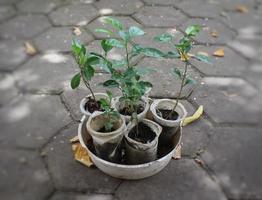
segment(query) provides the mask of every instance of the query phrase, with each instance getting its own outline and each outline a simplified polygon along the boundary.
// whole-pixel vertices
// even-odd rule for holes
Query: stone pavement
[[[262,0],[81,0],[0,0],[0,172],[0,200],[129,200],[133,199],[142,200],[176,199],[185,200],[199,199],[204,200],[221,200],[228,199],[235,200],[262,199],[262,94]],[[226,55],[222,58],[212,58],[213,65],[207,65],[193,60],[191,71],[198,82],[198,88],[189,96],[190,90],[185,91],[184,102],[190,114],[200,105],[204,105],[205,113],[202,119],[184,128],[182,159],[170,163],[162,172],[153,177],[138,181],[125,181],[112,178],[95,169],[89,169],[76,162],[73,158],[69,139],[77,134],[77,124],[81,116],[78,107],[80,99],[87,95],[87,91],[82,87],[76,91],[71,90],[68,83],[77,67],[70,53],[70,46],[73,35],[72,26],[80,26],[82,33],[79,37],[89,48],[98,49],[98,41],[102,36],[92,30],[102,25],[99,17],[105,15],[112,15],[128,25],[136,25],[144,28],[148,36],[140,42],[148,46],[160,46],[152,41],[152,37],[157,34],[171,31],[178,35],[183,34],[183,29],[188,25],[197,23],[203,25],[203,31],[196,40],[198,46],[193,50],[207,52],[211,55],[218,48],[224,48]],[[180,64],[179,61],[153,61],[147,58],[141,58],[138,62],[143,66],[152,66],[158,70],[158,74],[151,74],[149,78],[153,83],[152,97],[168,97],[175,98],[177,93],[177,81],[172,78],[169,72],[171,66]],[[35,56],[26,55],[24,41],[29,41],[39,50]],[[97,92],[102,90],[97,84],[106,78],[106,74],[98,73],[93,83]],[[240,12],[235,9],[238,4],[244,4],[248,12]],[[116,58],[122,57],[121,52],[115,50],[109,55]],[[218,31],[219,37],[211,37],[211,31]]]

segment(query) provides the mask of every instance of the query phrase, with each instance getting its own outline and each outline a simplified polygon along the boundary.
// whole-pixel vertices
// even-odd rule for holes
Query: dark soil
[[[132,111],[130,108],[126,107],[125,107],[119,111],[120,113],[120,114],[128,116],[131,116],[133,112]],[[144,111],[144,109],[145,109],[143,105],[139,105],[137,109],[137,114],[138,114]]]
[[[107,133],[110,132],[106,130],[105,127],[103,127],[96,132]],[[113,128],[109,131],[112,132],[116,130],[117,129]]]
[[[96,101],[90,97],[89,96],[88,100],[85,105],[85,109],[89,111],[91,113],[93,113],[95,111],[103,111],[103,110],[100,105],[100,102],[98,101]]]
[[[157,115],[162,118],[168,120],[177,120],[179,116],[179,115],[176,111],[172,112],[172,115],[170,115],[171,110],[159,109],[157,111]]]
[[[131,130],[128,135],[131,138],[139,142],[144,143],[148,143],[152,141],[153,141],[156,136],[156,135],[152,130],[152,129],[144,124],[145,123],[140,122],[138,125],[138,127],[136,126],[132,129]],[[138,133],[137,131],[138,129]]]

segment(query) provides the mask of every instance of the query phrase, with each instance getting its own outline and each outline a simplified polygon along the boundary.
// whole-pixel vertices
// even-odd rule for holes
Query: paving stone
[[[69,84],[72,77],[77,71],[77,67],[75,62],[71,56],[63,55],[56,52],[49,52],[43,55],[38,55],[34,57],[18,69],[14,74],[16,80],[19,87],[24,90],[29,91],[41,93],[46,93],[50,92],[59,93]]]
[[[262,63],[255,62],[251,64],[249,69],[247,73],[244,75],[248,82],[249,82],[255,86],[255,87],[261,91],[262,91],[262,78],[261,80],[262,74]]]
[[[91,4],[97,1],[98,0],[64,0],[64,3],[67,4]]]
[[[17,5],[18,10],[23,11],[21,12],[34,13],[48,13],[59,6],[63,1],[61,0],[44,0],[46,1],[38,0],[24,0],[20,2]]]
[[[83,115],[80,111],[79,106],[81,100],[86,96],[90,94],[89,90],[81,83],[80,87],[74,90],[69,86],[70,87],[66,87],[66,88],[62,95],[63,100],[69,109],[71,114],[77,119],[79,120],[81,119]],[[98,84],[101,83],[109,79],[111,75],[107,74],[97,73],[94,77],[91,82],[92,87],[94,92],[99,93],[105,93],[106,91],[106,89]],[[116,89],[110,89],[110,91],[112,91],[115,97],[116,96],[120,95],[120,92]]]
[[[107,193],[112,193],[117,186],[120,182],[120,180],[108,176],[100,171],[96,168],[89,168],[81,164],[74,160],[70,142],[69,141],[73,136],[77,135],[77,124],[63,131],[49,143],[44,150],[47,156],[47,160],[49,169],[55,182],[56,188],[60,189],[69,190],[73,190],[77,191],[82,190],[90,192]]]
[[[217,199],[222,200],[226,199],[219,187],[216,183],[212,181],[202,169],[195,164],[193,160],[186,159],[177,161],[172,160],[168,166],[160,173],[150,178],[145,179],[138,181],[126,181],[120,185],[116,192],[116,196],[120,199],[130,200],[134,198],[134,194],[136,199],[137,200],[141,200],[148,199],[155,200],[164,199],[166,200],[178,198],[182,200],[186,200],[191,199],[191,200],[202,199]],[[143,189],[141,192],[141,187]]]
[[[206,164],[210,167],[222,185],[227,194],[228,198],[233,199],[258,199],[262,198],[261,183],[262,185],[262,174],[258,172],[262,166],[261,158],[262,154],[261,143],[262,136],[261,133],[261,129],[246,128],[240,127],[242,128],[224,128],[216,129],[212,139],[212,141],[208,147],[208,149],[203,155],[203,159]]]
[[[15,15],[15,13],[16,13],[14,8],[11,6],[5,5],[7,6],[1,6],[0,9],[0,22],[4,22],[2,21],[6,20],[11,17]]]
[[[193,54],[197,54],[199,52],[203,52],[208,53],[211,60],[211,64],[208,64],[201,61],[195,60],[197,59],[191,59],[192,64],[197,68],[203,73],[210,76],[214,75],[217,76],[240,76],[244,73],[246,72],[248,65],[248,61],[244,58],[231,49],[225,46],[207,46],[209,47],[201,46],[195,46],[195,47],[192,51]],[[213,53],[220,48],[224,49],[225,56],[223,57],[216,57],[212,56]]]
[[[65,193],[58,192],[49,200],[112,200],[115,198],[111,195],[109,194],[83,194],[67,193],[69,192]]]
[[[149,81],[153,84],[153,87],[151,92],[151,96],[156,97],[162,97],[173,98],[177,97],[180,86],[180,81],[173,76],[171,72],[171,69],[175,66],[182,70],[183,68],[184,70],[184,65],[185,64],[180,61],[176,60],[154,60],[151,58],[145,58],[138,64],[138,68],[142,68],[145,67],[154,69],[158,72],[154,73],[154,72],[145,76],[144,80]],[[201,78],[198,73],[193,70],[193,69],[189,67],[188,72],[191,76],[193,78],[198,82],[202,79]],[[190,85],[192,86],[188,86],[184,87],[184,89],[182,93],[182,97],[187,97],[192,91],[195,87],[195,86]]]
[[[233,48],[235,50],[239,52],[246,57],[253,60],[262,61],[262,38],[258,39],[239,39],[239,38],[229,43],[229,46]]]
[[[95,5],[98,9],[100,14],[124,14],[129,15],[139,11],[140,8],[143,7],[143,3],[139,0],[131,0],[133,1],[127,0],[101,0],[96,2],[95,1]]]
[[[95,32],[95,29],[101,28],[105,28],[111,30],[115,33],[117,33],[117,31],[113,29],[111,25],[105,24],[103,21],[104,17],[102,16],[93,21],[89,24],[87,25],[87,29],[91,31],[96,38],[104,38],[109,37],[106,34],[102,33]],[[109,16],[120,21],[126,28],[132,26],[136,26],[140,27],[142,26],[135,21],[135,20],[130,17],[124,16]]]
[[[50,13],[49,17],[55,25],[60,25],[64,26],[73,25],[77,25],[82,26],[87,24],[96,17],[98,16],[98,12],[97,11],[94,7],[90,5],[75,4],[73,5],[69,5],[62,7],[61,7],[54,11]]]
[[[253,8],[255,4],[255,0],[207,0],[207,4],[208,3],[221,6],[222,7],[226,10],[235,11],[237,6],[240,5],[242,5],[248,8],[249,9]]]
[[[46,29],[51,26],[47,18],[43,15],[33,15],[30,14],[26,15],[20,15],[0,25],[0,37],[6,38],[17,39],[15,38],[27,39],[32,38]]]
[[[15,199],[24,200],[31,200],[42,199],[46,198],[50,194],[52,190],[52,186],[49,175],[42,162],[40,158],[36,152],[21,150],[0,149],[1,155],[4,155],[4,159],[1,160],[0,165],[0,172],[1,176],[0,187],[0,193],[1,199],[10,200],[17,200]]]
[[[24,45],[22,41],[3,40],[1,40],[0,43],[0,68],[1,70],[10,71],[14,70],[17,66],[23,63],[27,58],[27,56],[25,50]]]
[[[15,86],[15,82],[13,77],[9,74],[0,73],[0,95],[1,93],[0,100],[0,107],[10,102],[18,93],[18,91]]]
[[[192,94],[191,98],[199,105],[204,105],[205,111],[212,119],[218,123],[230,123],[243,124],[247,123],[254,124],[260,124],[261,120],[262,112],[262,97],[260,93],[252,86],[248,83],[242,79],[238,78],[231,78],[211,77],[207,77],[202,79],[202,86]]]
[[[227,27],[222,23],[217,20],[209,19],[194,18],[189,20],[185,23],[183,24],[182,29],[182,30],[186,30],[187,27],[191,25],[197,24],[201,26],[203,28],[202,29],[196,38],[196,41],[201,43],[216,44],[225,44],[232,40],[236,35],[237,34]],[[215,37],[211,35],[215,33],[219,34],[218,35],[218,37]]]
[[[137,13],[134,16],[136,19],[146,26],[155,27],[175,27],[181,24],[186,21],[187,18],[182,12],[171,7],[159,7],[149,6],[145,6]]]
[[[175,5],[180,2],[182,1],[180,0],[160,0],[162,1],[156,0],[144,0],[145,3],[155,5],[155,4],[160,5]]]
[[[7,5],[12,4],[19,1],[20,0],[0,0],[0,5]]]
[[[73,39],[77,39],[81,41],[82,43],[86,44],[94,39],[93,38],[93,37],[80,27],[81,33],[82,31],[81,35],[77,36],[73,33],[73,28],[71,27],[55,27],[57,28],[52,28],[35,38],[34,42],[37,48],[38,49],[42,51],[60,51],[64,52],[71,51],[71,44]]]
[[[177,7],[192,17],[201,17],[206,18],[208,17],[213,18],[218,17],[223,10],[219,3],[219,5],[208,3],[204,0],[189,0],[185,1],[182,1],[175,6]]]
[[[50,96],[40,95],[27,95],[18,97],[13,101],[11,103],[0,109],[0,121],[1,129],[0,142],[1,146],[7,146],[11,147],[16,146],[30,148],[38,148],[42,146],[53,135],[59,130],[70,122],[71,120],[69,116],[61,102],[59,97],[54,95]]]
[[[195,156],[197,153],[205,151],[208,144],[211,136],[213,132],[213,128],[211,124],[206,119],[200,118],[200,119],[188,125],[183,128],[182,147],[182,155],[184,155]]]

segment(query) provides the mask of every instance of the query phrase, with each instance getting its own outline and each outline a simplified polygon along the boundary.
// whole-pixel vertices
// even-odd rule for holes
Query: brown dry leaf
[[[225,53],[224,55],[224,48],[220,48],[216,50],[213,54],[213,56],[220,57],[224,57]]]
[[[27,41],[24,43],[25,47],[26,54],[31,55],[35,55],[37,52],[36,48],[28,41]]]
[[[74,152],[74,156],[75,160],[76,160],[86,166],[89,167],[93,166],[94,164],[91,159],[87,151],[84,147],[83,148],[79,142],[78,143],[74,143],[72,146],[72,148]]]
[[[79,27],[73,27],[73,33],[77,36],[81,35],[82,33]]]
[[[211,36],[216,38],[220,36],[219,35],[218,31],[214,30],[212,31],[211,32]]]
[[[176,160],[181,159],[181,148],[182,150],[181,144],[179,144],[175,152],[174,153],[174,154],[172,158]]]
[[[74,136],[74,137],[70,139],[71,144],[72,143],[79,142],[79,140],[78,136]]]
[[[236,11],[237,11],[241,13],[248,13],[249,11],[249,10],[245,5],[241,4],[240,4],[235,7]]]
[[[202,166],[204,166],[204,162],[200,159],[196,158],[194,159],[196,163]]]

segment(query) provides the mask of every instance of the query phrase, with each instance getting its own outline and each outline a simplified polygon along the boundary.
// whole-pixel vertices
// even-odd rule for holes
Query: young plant
[[[120,116],[118,112],[114,110],[111,106],[112,100],[112,93],[109,91],[107,91],[108,99],[101,99],[99,100],[101,107],[104,111],[103,114],[105,118],[104,125],[104,127],[107,132],[111,132],[113,129],[114,123],[117,122]]]
[[[73,76],[73,78],[71,80],[71,87],[72,89],[76,89],[80,84],[81,80],[82,80],[86,87],[90,92],[92,96],[92,97],[96,102],[96,99],[92,88],[90,84],[90,82],[93,76],[94,76],[95,70],[93,66],[99,62],[99,57],[89,54],[86,49],[84,45],[79,42],[75,40],[73,40],[72,43],[72,52],[76,62],[78,64],[79,72]]]
[[[195,80],[191,78],[188,74],[188,67],[190,64],[190,58],[192,57],[199,60],[207,63],[211,63],[209,57],[205,55],[199,53],[195,55],[189,53],[192,48],[194,44],[194,39],[200,31],[201,27],[198,25],[192,25],[194,26],[189,26],[185,31],[185,35],[180,39],[178,44],[174,44],[173,41],[173,36],[170,34],[166,33],[155,37],[154,40],[171,44],[172,47],[174,47],[173,51],[169,51],[165,56],[167,58],[177,58],[182,59],[180,60],[184,62],[184,71],[181,71],[177,68],[176,67],[172,69],[172,74],[181,81],[180,88],[178,92],[178,96],[176,100],[176,102],[170,113],[166,117],[166,119],[170,119],[173,114],[174,113],[182,93],[183,89],[186,85],[193,84],[195,84]]]

